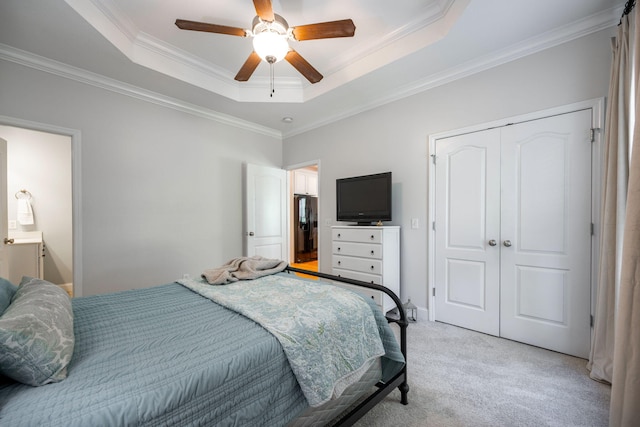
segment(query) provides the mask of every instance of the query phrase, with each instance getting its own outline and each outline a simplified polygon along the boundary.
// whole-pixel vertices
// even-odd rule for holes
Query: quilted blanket
[[[375,358],[385,355],[385,351],[374,315],[368,303],[358,294],[326,283],[311,282],[283,274],[279,274],[248,281],[236,282],[222,286],[210,285],[203,280],[182,280],[178,282],[219,304],[242,314],[258,323],[278,338],[290,363],[291,367],[310,406],[316,407],[340,395],[346,387],[360,378]]]
[[[149,288],[72,299],[76,342],[67,379],[40,387],[28,386],[0,376],[0,426],[23,427],[150,426],[284,426],[309,407],[278,340],[254,321],[212,302],[176,283]]]

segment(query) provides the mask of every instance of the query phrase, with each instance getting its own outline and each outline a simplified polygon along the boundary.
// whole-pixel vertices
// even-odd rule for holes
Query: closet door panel
[[[449,138],[438,143],[436,150],[436,260],[435,264],[437,320],[495,335],[499,334],[499,246],[491,246],[488,241],[499,240],[500,170],[499,130],[488,130],[481,132]]]
[[[591,111],[581,111],[505,127],[501,136],[502,157],[501,182],[502,187],[501,236],[501,316],[500,335],[507,338],[582,357],[588,357],[590,337],[590,300],[591,148],[588,133],[591,121]]]
[[[567,149],[567,141],[559,135],[543,135],[534,136],[508,149],[515,151],[516,159],[508,161],[517,163],[512,171],[516,186],[513,190],[517,199],[512,201],[516,210],[515,223],[519,251],[535,254],[566,254],[567,220],[567,172],[568,168]]]

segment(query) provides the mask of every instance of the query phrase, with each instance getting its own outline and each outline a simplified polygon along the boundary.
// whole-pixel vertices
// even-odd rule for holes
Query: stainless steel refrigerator
[[[317,197],[302,195],[294,195],[294,240],[295,262],[299,263],[317,260],[317,244],[318,240],[317,231],[318,222],[317,213]]]

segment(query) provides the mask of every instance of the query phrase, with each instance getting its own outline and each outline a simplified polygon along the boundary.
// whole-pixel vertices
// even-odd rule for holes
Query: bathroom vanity
[[[27,276],[40,278],[44,278],[44,246],[42,232],[38,231],[33,231],[29,232],[22,232],[10,233],[9,238],[14,240],[12,244],[7,245],[9,268],[9,281],[15,284],[19,284],[23,276]]]

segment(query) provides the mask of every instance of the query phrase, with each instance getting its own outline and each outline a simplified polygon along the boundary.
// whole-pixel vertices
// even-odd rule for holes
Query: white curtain
[[[613,58],[605,124],[604,177],[601,211],[601,230],[599,272],[594,322],[594,330],[588,367],[591,371],[590,378],[611,383],[613,376],[613,361],[615,325],[622,259],[622,250],[628,178],[628,153],[630,109],[629,102],[632,86],[631,70],[629,54],[629,34],[630,20],[628,15],[623,18],[616,38],[612,40]]]
[[[589,364],[592,378],[612,383],[612,390],[609,422],[611,427],[640,426],[640,114],[640,99],[637,95],[636,89],[640,83],[638,71],[640,67],[640,32],[636,24],[640,18],[640,13],[637,8],[622,18],[615,41],[605,136],[605,155],[602,215],[601,254],[593,340]]]
[[[610,420],[610,426],[640,426],[640,114],[640,97],[636,93],[632,102],[635,107],[635,116],[629,180],[628,184],[627,203],[622,254],[622,265],[617,313],[615,325],[614,356]],[[636,89],[640,83],[640,29],[635,25],[632,37],[633,79]],[[640,15],[638,7],[632,12],[635,24],[639,23]]]

